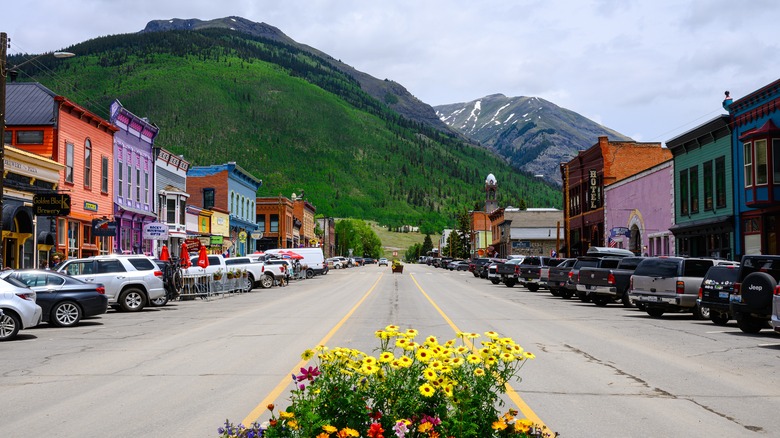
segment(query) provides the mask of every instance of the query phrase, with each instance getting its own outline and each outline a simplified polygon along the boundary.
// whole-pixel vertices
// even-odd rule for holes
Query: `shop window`
[[[715,159],[715,186],[716,208],[726,208],[726,172],[725,157],[722,156]]]
[[[138,201],[142,201],[141,194],[141,172],[140,168],[136,168],[136,200]]]
[[[265,224],[265,215],[263,214],[259,214],[261,215],[256,215],[256,222],[258,227],[258,231],[261,232],[265,232]]]
[[[73,183],[74,179],[74,145],[71,143],[66,143],[65,181],[69,183]]]
[[[67,245],[67,234],[66,219],[57,219],[57,244],[61,246]]]
[[[127,175],[127,198],[131,200],[132,200],[132,169],[130,164],[128,163],[126,167]]]
[[[179,202],[180,203],[179,210],[179,219],[178,224],[183,225],[186,223],[186,198],[181,198]]]
[[[166,201],[166,220],[168,224],[176,224],[176,198],[168,198]]]
[[[92,160],[92,147],[90,139],[85,139],[84,162],[84,187],[88,189],[91,188],[91,182]]]
[[[698,166],[694,166],[689,169],[690,193],[690,210],[693,215],[699,212],[699,205],[698,174]]]
[[[766,185],[768,182],[768,177],[767,142],[765,139],[754,141],[755,163],[755,170],[756,174],[755,177],[756,185]]]
[[[91,225],[85,225],[82,227],[83,231],[82,233],[83,239],[83,243],[88,244],[92,243],[91,240]]]
[[[144,176],[144,195],[143,202],[145,203],[149,203],[149,173],[145,173]]]
[[[3,138],[4,144],[12,144],[13,132],[14,131],[7,130],[3,132],[5,133],[4,134]]]

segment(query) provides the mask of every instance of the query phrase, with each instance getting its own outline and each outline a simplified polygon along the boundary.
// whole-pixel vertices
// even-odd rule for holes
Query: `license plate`
[[[729,299],[729,295],[731,295],[727,292],[719,292],[718,297],[721,299]]]
[[[730,302],[734,302],[741,303],[741,295],[733,295],[733,294],[729,296],[729,298]]]
[[[560,287],[564,287],[565,286],[565,282],[560,282],[559,285]]]

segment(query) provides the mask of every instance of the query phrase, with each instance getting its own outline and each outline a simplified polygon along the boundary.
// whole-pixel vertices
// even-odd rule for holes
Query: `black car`
[[[729,300],[739,273],[739,266],[735,265],[717,265],[710,268],[703,279],[699,291],[699,307],[701,310],[699,317],[703,318],[707,317],[714,323],[718,325],[726,325],[731,318],[730,305]]]
[[[51,324],[62,327],[71,327],[76,325],[85,317],[100,315],[106,313],[108,306],[108,299],[105,294],[105,287],[101,284],[90,283],[54,271],[42,270],[19,270],[2,272],[2,276],[5,280],[24,287],[28,287],[37,293],[36,303],[42,308],[42,320]]]

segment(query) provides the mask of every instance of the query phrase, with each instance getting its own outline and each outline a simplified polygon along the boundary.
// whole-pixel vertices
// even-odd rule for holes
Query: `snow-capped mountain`
[[[435,106],[438,117],[447,125],[468,137],[495,151],[509,161],[514,167],[533,174],[543,175],[544,180],[561,184],[559,164],[569,160],[579,152],[597,143],[599,136],[607,136],[612,140],[630,140],[630,138],[594,122],[574,112],[537,97],[507,97],[502,94],[494,94],[469,102]]]

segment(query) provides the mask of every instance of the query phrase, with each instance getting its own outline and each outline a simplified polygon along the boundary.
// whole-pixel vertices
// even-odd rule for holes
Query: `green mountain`
[[[561,185],[560,162],[568,162],[581,151],[589,148],[598,142],[598,136],[607,136],[612,140],[630,141],[630,138],[603,126],[574,112],[537,97],[507,97],[501,94],[494,94],[465,103],[459,103],[436,106],[435,110],[442,121],[455,130],[489,148],[505,158],[516,168],[529,173],[542,175],[545,180]]]
[[[258,196],[288,195],[305,191],[306,198],[316,206],[318,214],[376,220],[387,225],[413,224],[432,231],[453,224],[455,212],[483,205],[485,177],[491,172],[498,178],[500,205],[519,205],[521,199],[530,207],[560,206],[560,195],[556,188],[516,171],[492,152],[463,142],[459,136],[420,121],[413,121],[366,92],[358,79],[310,50],[304,50],[280,39],[246,33],[229,28],[206,27],[196,30],[167,30],[101,37],[67,48],[78,56],[67,60],[49,60],[20,72],[20,80],[36,80],[107,119],[110,102],[118,98],[125,107],[161,128],[155,143],[184,156],[196,166],[233,161],[265,182]]]

